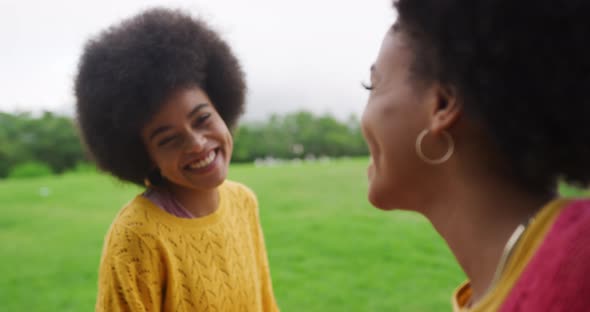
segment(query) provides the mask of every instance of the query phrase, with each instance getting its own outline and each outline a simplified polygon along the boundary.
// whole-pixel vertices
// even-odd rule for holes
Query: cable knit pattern
[[[220,201],[218,209],[211,215],[194,219],[181,219],[168,214],[142,196],[138,196],[123,208],[113,223],[106,237],[99,271],[99,288],[96,311],[278,311],[272,289],[265,246],[259,222],[257,201],[253,193],[243,185],[227,180],[219,189]]]
[[[572,203],[561,213],[540,247],[506,300],[501,310],[505,312],[530,311],[589,311],[590,305],[590,200],[579,200]]]

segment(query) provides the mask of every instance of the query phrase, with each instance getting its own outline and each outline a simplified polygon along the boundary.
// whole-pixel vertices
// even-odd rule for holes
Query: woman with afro
[[[97,311],[277,311],[271,283],[266,251],[260,224],[256,197],[250,189],[239,183],[226,180],[233,145],[231,131],[243,110],[245,89],[244,76],[239,63],[226,43],[203,22],[178,11],[163,9],[150,9],[111,27],[89,40],[82,54],[75,83],[77,115],[83,141],[101,169],[124,181],[145,187],[144,191],[125,205],[115,218],[106,236],[99,272]]]

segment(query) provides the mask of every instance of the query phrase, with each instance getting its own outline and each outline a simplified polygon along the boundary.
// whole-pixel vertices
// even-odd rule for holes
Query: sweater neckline
[[[165,222],[167,224],[192,229],[200,229],[214,225],[218,223],[222,220],[228,209],[226,204],[227,198],[225,187],[225,183],[217,188],[219,195],[219,200],[218,207],[211,213],[205,216],[193,218],[181,218],[169,213],[141,194],[137,195],[135,199],[141,206],[145,207],[147,213],[157,220]]]

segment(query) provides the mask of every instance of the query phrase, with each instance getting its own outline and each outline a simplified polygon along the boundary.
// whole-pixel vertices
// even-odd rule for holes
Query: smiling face
[[[369,185],[369,200],[376,207],[386,209],[403,208],[420,189],[420,179],[424,177],[424,163],[420,161],[415,152],[415,141],[418,134],[427,127],[429,117],[427,104],[431,97],[428,89],[422,89],[414,84],[411,75],[410,68],[413,57],[412,51],[406,42],[403,33],[392,29],[385,36],[377,59],[371,70],[371,89],[369,99],[362,117],[362,130],[369,147],[371,155],[371,163],[368,169]]]
[[[151,121],[147,123],[141,132],[142,138],[154,166],[158,168],[172,190],[179,188],[204,191],[213,189],[221,184],[226,177],[232,152],[233,142],[231,134],[222,118],[218,113],[205,92],[197,87],[178,90],[171,95]]]

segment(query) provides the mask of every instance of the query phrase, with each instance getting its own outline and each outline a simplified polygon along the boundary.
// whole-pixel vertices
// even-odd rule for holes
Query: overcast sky
[[[261,119],[272,113],[282,113],[306,108],[318,113],[330,113],[342,119],[352,113],[361,113],[368,94],[360,86],[360,82],[368,80],[368,71],[377,54],[382,37],[396,17],[389,0],[191,0],[164,1],[160,0],[80,1],[69,0],[35,1],[0,0],[0,111],[38,111],[47,110],[69,114],[73,111],[72,81],[81,49],[87,38],[112,24],[149,7],[160,6],[184,9],[194,15],[205,18],[231,45],[245,68],[249,89],[246,119]]]

